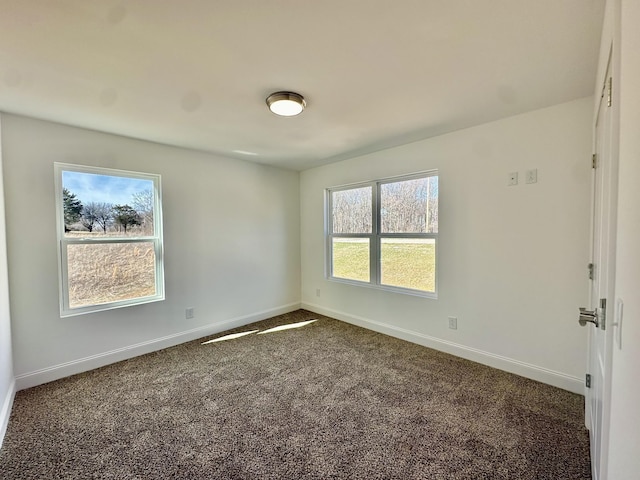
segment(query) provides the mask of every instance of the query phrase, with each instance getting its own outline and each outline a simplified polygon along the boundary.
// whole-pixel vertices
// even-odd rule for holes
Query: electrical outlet
[[[194,308],[192,307],[188,307],[190,308],[186,308],[185,313],[185,319],[190,319],[194,318]]]
[[[518,172],[510,172],[508,178],[508,186],[514,186],[518,185]]]
[[[457,317],[448,317],[449,330],[450,329],[457,329]]]
[[[316,296],[319,297],[321,296],[321,291],[318,287],[318,289],[316,289]]]

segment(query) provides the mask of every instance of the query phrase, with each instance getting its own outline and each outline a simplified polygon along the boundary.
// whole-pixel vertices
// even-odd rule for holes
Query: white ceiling
[[[0,0],[0,110],[299,170],[579,98],[593,94],[604,0]],[[279,118],[268,111],[264,98],[277,90],[293,90],[305,96],[308,107],[299,117]]]

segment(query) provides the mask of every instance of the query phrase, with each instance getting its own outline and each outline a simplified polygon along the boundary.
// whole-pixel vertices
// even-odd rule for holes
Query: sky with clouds
[[[67,189],[77,197],[84,204],[91,202],[118,204],[132,204],[132,195],[139,192],[147,190],[153,190],[153,182],[150,180],[88,173],[71,171],[62,171],[62,177],[63,187]]]

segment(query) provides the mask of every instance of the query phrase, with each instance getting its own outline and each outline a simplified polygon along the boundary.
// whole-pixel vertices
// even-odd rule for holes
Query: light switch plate
[[[527,170],[526,172],[526,176],[525,180],[527,184],[532,184],[537,183],[537,169],[533,169],[531,170]]]

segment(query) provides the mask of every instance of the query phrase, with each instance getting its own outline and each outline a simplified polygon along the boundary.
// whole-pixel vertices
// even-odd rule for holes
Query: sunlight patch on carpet
[[[244,332],[226,335],[221,337],[210,340],[202,343],[201,345],[204,345],[212,343],[218,342],[235,339],[238,338],[258,332],[260,331],[258,330],[252,330],[250,331]]]
[[[307,321],[299,322],[291,324],[284,325],[272,328],[269,329],[258,333],[258,335],[263,334],[276,332],[295,328],[299,328],[307,325],[317,321],[317,319]]]

